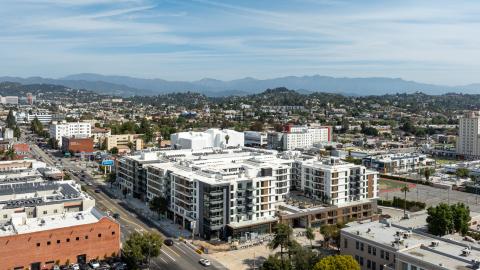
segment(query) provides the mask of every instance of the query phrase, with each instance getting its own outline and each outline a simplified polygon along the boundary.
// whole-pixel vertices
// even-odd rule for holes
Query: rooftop
[[[18,234],[22,234],[55,229],[94,223],[98,222],[105,215],[93,207],[85,211],[77,212],[68,212],[61,214],[38,218],[27,218],[25,213],[14,214],[10,222],[0,227],[0,237],[5,236]]]

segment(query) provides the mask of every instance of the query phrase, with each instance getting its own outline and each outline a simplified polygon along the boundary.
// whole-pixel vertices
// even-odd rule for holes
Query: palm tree
[[[406,217],[406,196],[407,192],[411,191],[410,190],[407,184],[405,184],[404,187],[401,188],[401,191],[404,192],[404,217]]]
[[[309,226],[306,230],[306,237],[309,241],[310,239],[311,249],[313,249],[312,239],[313,240],[315,239],[315,235],[313,229],[310,227]]]
[[[284,260],[283,253],[284,255],[284,249],[288,247],[293,232],[292,228],[288,225],[284,224],[278,224],[275,228],[274,236],[270,243],[268,245],[270,249],[275,249],[279,247],[280,247],[280,253],[282,264],[282,269],[285,269]]]
[[[230,136],[228,134],[226,136],[225,134],[225,139],[227,146],[230,138]]]

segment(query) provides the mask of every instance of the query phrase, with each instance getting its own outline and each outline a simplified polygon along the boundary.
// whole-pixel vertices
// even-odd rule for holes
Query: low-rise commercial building
[[[250,147],[254,147],[263,148],[267,146],[268,144],[268,137],[266,132],[250,131],[244,131],[244,145]]]
[[[90,123],[78,122],[68,122],[70,123],[65,122],[59,123],[53,122],[49,129],[50,137],[54,139],[58,142],[58,146],[61,147],[62,145],[62,137],[72,137],[74,136],[82,138],[91,137],[91,127]]]
[[[342,255],[350,255],[356,259],[362,270],[441,270],[464,269],[480,269],[480,247],[475,243],[463,241],[459,238],[455,238],[451,236],[441,237],[430,235],[425,232],[426,222],[426,214],[412,218],[395,222],[390,220],[365,222],[359,223],[354,222],[349,224],[341,230],[340,251]]]
[[[362,160],[362,164],[367,167],[373,169],[382,173],[392,173],[411,172],[415,172],[421,169],[435,166],[435,160],[428,158],[425,154],[411,153],[398,153],[396,154],[382,154],[364,157]]]
[[[119,135],[111,135],[105,138],[108,151],[115,147],[118,148],[119,152],[129,152],[132,150],[138,151],[143,149],[144,143],[142,137],[141,139],[142,134],[123,134]]]
[[[62,137],[62,143],[61,145],[62,151],[66,152],[81,153],[93,153],[94,149],[93,144],[93,139],[89,137],[83,138],[82,138],[74,136],[72,137]]]
[[[171,143],[173,148],[180,149],[189,149],[198,150],[206,148],[215,148],[240,147],[244,146],[244,135],[242,132],[238,132],[234,130],[224,129],[212,129],[214,128],[206,130],[205,132],[185,132],[175,133],[171,135]]]

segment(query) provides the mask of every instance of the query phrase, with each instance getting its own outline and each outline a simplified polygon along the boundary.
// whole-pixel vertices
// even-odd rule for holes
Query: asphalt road
[[[134,232],[154,231],[161,234],[157,229],[141,221],[135,214],[120,206],[120,200],[114,199],[101,192],[99,193],[95,192],[98,186],[91,177],[87,174],[83,182],[79,177],[72,175],[72,179],[82,184],[90,195],[95,199],[97,208],[103,211],[109,211],[112,213],[118,213],[120,216],[118,220],[121,226],[122,235],[121,238],[123,242]],[[152,259],[150,269],[186,270],[193,269],[207,269],[198,263],[201,256],[195,252],[183,242],[176,241],[173,246],[162,245],[161,254],[156,258]],[[59,161],[51,157],[35,144],[30,142],[32,153],[36,158],[40,158],[49,165],[53,165]],[[75,169],[79,171],[83,169],[70,163],[72,162],[62,159],[61,163],[66,168]],[[212,265],[208,269],[219,269]],[[84,182],[92,184],[86,186]],[[163,234],[164,240],[166,237]]]

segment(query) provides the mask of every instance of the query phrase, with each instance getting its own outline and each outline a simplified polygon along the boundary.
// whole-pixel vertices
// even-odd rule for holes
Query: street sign
[[[114,161],[112,160],[103,160],[101,163],[102,166],[112,166],[114,165]]]

